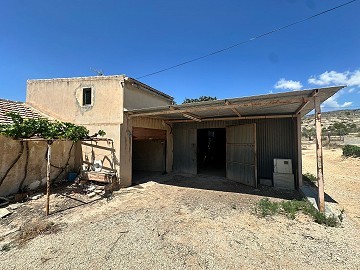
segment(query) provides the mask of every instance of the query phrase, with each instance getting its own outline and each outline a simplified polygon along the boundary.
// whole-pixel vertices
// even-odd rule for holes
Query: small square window
[[[91,88],[83,88],[83,105],[91,105],[92,101],[91,103],[92,99],[91,95],[92,93]]]

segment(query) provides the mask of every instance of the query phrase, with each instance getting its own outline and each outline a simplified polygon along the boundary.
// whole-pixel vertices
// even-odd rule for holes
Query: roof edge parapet
[[[124,79],[125,77],[125,75],[110,75],[106,76],[88,76],[76,77],[62,78],[58,78],[40,79],[29,79],[28,78],[27,83],[30,83],[42,81],[48,82],[55,81],[68,81],[87,80],[99,80],[118,79]]]
[[[135,79],[130,77],[125,77],[125,81],[128,81],[137,84],[142,87],[156,94],[166,98],[171,101],[175,100],[174,99],[172,96],[165,94],[165,93],[154,88]]]

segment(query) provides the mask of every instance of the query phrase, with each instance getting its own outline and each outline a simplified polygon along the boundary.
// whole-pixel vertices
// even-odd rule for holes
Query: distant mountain
[[[353,110],[342,110],[326,112],[321,113],[322,127],[327,128],[337,122],[339,122],[345,124],[345,125],[356,124],[356,126],[360,128],[360,109],[357,109]],[[311,128],[315,127],[315,118],[314,114],[312,115],[308,115],[303,117],[302,122],[302,128]]]

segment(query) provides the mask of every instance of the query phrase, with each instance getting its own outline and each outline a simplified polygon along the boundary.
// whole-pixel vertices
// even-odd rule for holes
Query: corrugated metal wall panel
[[[174,157],[174,172],[179,172],[197,174],[197,129],[189,129],[183,128],[185,129],[180,129],[174,132],[174,145],[173,149],[174,149],[173,153]]]
[[[255,149],[256,145],[255,130],[255,124],[250,124],[244,125],[231,126],[226,128],[226,148],[227,155],[226,159],[227,169],[226,167],[227,177],[230,179],[251,186],[256,187],[257,184],[256,179],[256,166]]]
[[[289,158],[293,160],[293,171],[295,175],[297,171],[296,138],[296,118],[275,118],[273,119],[258,119],[244,120],[222,121],[197,122],[191,123],[178,123],[174,124],[174,136],[180,129],[192,129],[215,128],[223,128],[234,125],[256,123],[257,156],[258,172],[258,179],[263,178],[272,179],[273,167],[273,158]],[[185,149],[179,151],[178,155],[184,156],[185,160],[188,154]],[[174,143],[174,149],[175,147],[175,141]]]

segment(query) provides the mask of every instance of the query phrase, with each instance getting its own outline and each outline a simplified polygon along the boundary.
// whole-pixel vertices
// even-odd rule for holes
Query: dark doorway
[[[214,175],[219,176],[226,176],[226,128],[215,128],[213,129],[198,129],[197,134],[197,162],[198,174]]]
[[[144,182],[149,179],[149,177],[163,174],[166,170],[166,131],[162,130],[142,128],[133,128],[132,156],[132,180],[133,184],[138,184]]]

